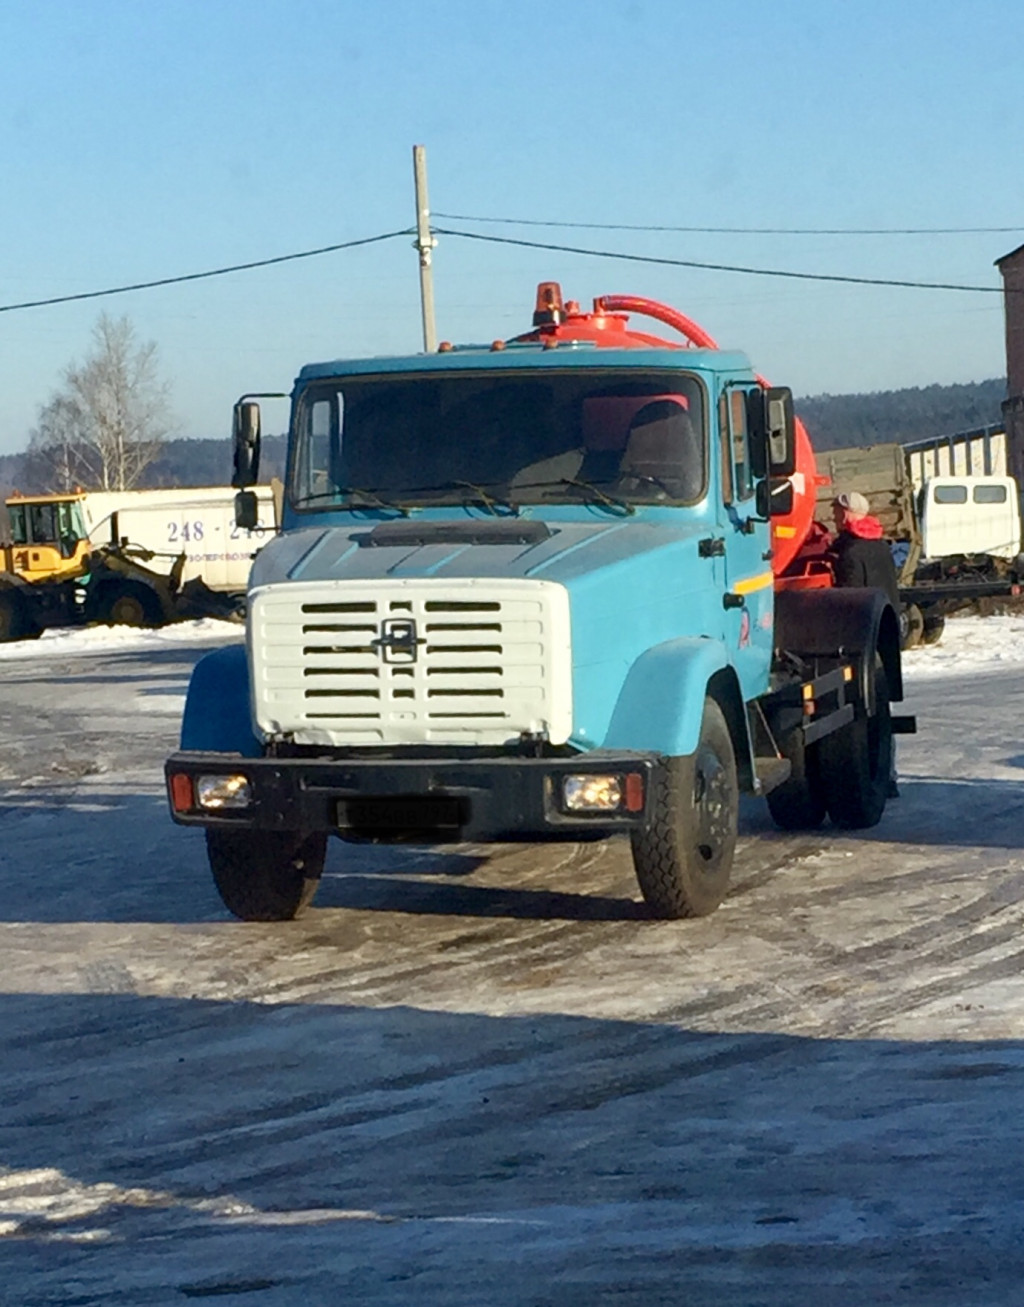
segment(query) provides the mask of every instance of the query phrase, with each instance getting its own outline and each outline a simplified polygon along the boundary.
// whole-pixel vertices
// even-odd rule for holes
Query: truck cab
[[[75,492],[65,495],[13,496],[5,501],[11,528],[11,545],[4,560],[4,570],[27,581],[62,580],[80,576],[85,569],[91,548],[82,509],[84,493]]]

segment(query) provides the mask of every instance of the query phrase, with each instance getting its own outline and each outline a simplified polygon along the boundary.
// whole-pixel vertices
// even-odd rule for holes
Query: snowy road
[[[774,832],[759,804],[747,809],[732,894],[712,918],[676,924],[644,920],[625,845],[404,850],[333,847],[315,908],[300,923],[244,926],[222,911],[205,866],[201,836],[169,823],[160,784],[191,664],[222,635],[209,627],[133,636],[113,645],[91,631],[0,656],[0,1304],[168,1305],[206,1297],[256,1307],[333,1304],[765,1304],[1004,1304],[1019,1300],[1024,1279],[1024,1126],[1024,632],[1019,618],[954,621],[942,646],[907,657],[918,737],[900,741],[902,796],[874,832],[791,836]]]

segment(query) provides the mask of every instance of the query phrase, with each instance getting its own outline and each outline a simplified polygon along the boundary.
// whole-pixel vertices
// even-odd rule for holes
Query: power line
[[[313,257],[361,246],[382,242],[396,237],[414,234],[410,227],[396,231],[304,251],[193,273],[129,284],[116,287],[0,306],[0,313],[54,305],[115,295],[135,291],[201,280]]]
[[[984,234],[1007,234],[1024,232],[1024,225],[997,227],[851,228],[810,228],[699,226],[610,223],[504,218],[435,212],[434,216],[441,219],[510,225],[572,229],[611,230],[642,232],[664,232],[700,234],[761,235],[851,235],[862,236]]]
[[[700,261],[588,248],[436,227],[435,234],[489,243],[623,261],[807,281],[955,291],[989,294],[1003,294],[1003,288],[995,287],[805,272]],[[207,279],[319,256],[415,234],[414,229],[408,228],[303,251],[197,272],[133,283],[97,290],[0,305],[0,313],[50,306]],[[635,230],[706,230],[675,228],[631,228]],[[595,228],[614,228],[614,224],[588,224]]]
[[[833,274],[813,273],[706,262],[592,249],[551,243],[535,242],[517,238],[490,235],[437,227],[433,229],[436,234],[490,243],[633,262],[737,273],[741,274],[822,282],[907,288],[960,291],[990,294],[1003,294],[1002,287],[964,285],[953,283],[927,282]]]

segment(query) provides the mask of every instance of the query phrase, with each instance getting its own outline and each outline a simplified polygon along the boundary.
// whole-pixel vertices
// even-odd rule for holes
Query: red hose
[[[638,296],[613,295],[601,297],[595,301],[595,312],[614,312],[639,313],[663,322],[686,336],[693,346],[700,348],[718,349],[716,342],[704,329],[680,312],[657,301]]]

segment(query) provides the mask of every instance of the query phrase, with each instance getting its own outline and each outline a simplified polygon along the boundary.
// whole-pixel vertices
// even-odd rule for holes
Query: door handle
[[[711,537],[700,540],[698,546],[699,556],[704,558],[719,557],[724,556],[725,552],[725,542],[724,538]]]

